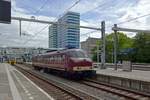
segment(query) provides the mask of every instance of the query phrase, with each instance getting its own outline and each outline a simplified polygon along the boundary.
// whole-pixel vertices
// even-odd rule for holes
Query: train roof
[[[65,49],[61,50],[53,51],[42,54],[34,55],[37,56],[44,56],[52,54],[63,53],[65,53],[71,51],[84,51],[81,49]]]

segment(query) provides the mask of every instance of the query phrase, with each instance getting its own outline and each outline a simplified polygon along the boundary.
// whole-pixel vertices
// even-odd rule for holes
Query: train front
[[[92,61],[83,50],[79,49],[75,49],[73,50],[67,52],[67,53],[69,57],[68,63],[72,73],[76,74],[74,75],[89,77],[87,76],[91,77],[89,76],[94,76],[96,73],[95,69],[94,71],[92,65]]]

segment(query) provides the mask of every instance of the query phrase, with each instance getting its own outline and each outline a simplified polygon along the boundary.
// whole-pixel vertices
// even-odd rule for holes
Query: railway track
[[[63,100],[61,99],[66,100],[97,100],[99,99],[95,97],[87,94],[83,92],[77,90],[70,87],[63,86],[62,84],[52,81],[44,77],[39,74],[32,72],[34,71],[28,70],[30,68],[23,68],[19,65],[15,65],[16,68],[20,71],[31,80],[44,90],[57,100]]]
[[[119,99],[116,100],[150,100],[150,94],[147,94],[143,93],[128,89],[117,86],[116,86],[109,84],[104,83],[96,80],[97,79],[86,79],[82,81],[80,81],[80,83],[85,85],[96,89],[99,90],[109,93],[112,93],[110,94],[118,96]],[[64,91],[65,90],[69,91],[70,96],[68,94],[64,94],[65,96],[61,98],[62,100],[62,98],[67,97],[66,100],[70,100],[68,98],[72,98],[71,100],[95,100],[99,98],[95,98],[91,96],[89,96],[85,93],[80,92],[75,90],[73,90],[69,87],[70,88],[67,88],[63,86],[59,86],[61,89],[62,87]],[[74,93],[75,97],[73,96],[73,98],[70,95],[71,95],[70,93],[73,93]],[[54,86],[55,85],[59,83],[52,82]],[[26,68],[31,70],[31,68],[30,67],[26,67]],[[34,73],[30,72],[28,72],[32,74]],[[56,96],[56,94],[53,95]],[[21,69],[24,70],[26,69]],[[46,81],[48,80],[47,78]],[[38,76],[40,76],[39,74]],[[56,91],[58,91],[57,89]],[[64,98],[63,100],[65,100]]]
[[[150,100],[150,94],[146,94],[139,92],[123,88],[115,86],[113,86],[109,84],[102,83],[98,81],[91,79],[86,79],[84,80],[80,83],[87,85],[101,90],[106,91],[109,93],[111,93],[115,95],[117,95],[121,97],[124,97],[125,99],[126,100]]]

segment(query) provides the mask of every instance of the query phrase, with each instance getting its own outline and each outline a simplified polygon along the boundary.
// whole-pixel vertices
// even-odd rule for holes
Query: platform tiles
[[[2,63],[4,64],[0,64],[0,100],[54,100],[54,99],[40,88],[31,81],[25,76],[17,70],[12,66],[8,64]]]

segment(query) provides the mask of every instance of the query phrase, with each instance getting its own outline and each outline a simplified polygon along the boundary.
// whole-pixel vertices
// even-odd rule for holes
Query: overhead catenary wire
[[[74,3],[62,13],[58,15],[59,16],[55,18],[54,21],[55,21],[61,17],[67,12],[79,3],[81,0],[78,0]]]
[[[66,8],[66,12],[65,10],[64,13],[62,15],[69,11],[71,9],[78,4],[81,0],[76,1],[72,6],[70,6],[67,10]]]
[[[143,15],[133,18],[130,19],[122,22],[117,23],[118,25],[122,24],[136,20],[144,17],[150,16],[150,13]]]
[[[89,34],[97,32],[97,30],[93,30],[95,31],[91,31],[80,35],[81,37]]]
[[[107,4],[111,1],[107,1],[103,3],[99,2],[101,3],[94,8],[86,12],[87,13],[99,8],[103,6],[105,6],[105,4]]]
[[[35,35],[23,43],[24,45],[28,43],[28,42],[32,40],[32,38],[34,38],[35,37],[48,27],[50,25],[48,25],[46,26],[40,30],[40,31],[35,33]],[[57,17],[59,17],[65,13],[67,12],[81,1],[82,0],[79,0],[77,1],[63,12],[62,14]],[[43,8],[42,6],[41,9]]]
[[[97,6],[90,10],[85,13],[88,13],[95,10],[108,4],[112,2],[111,0],[109,1],[107,1],[103,3],[100,2]],[[88,23],[91,23],[89,21],[82,19],[84,21]],[[85,14],[84,12],[83,14]],[[104,9],[103,8],[103,10],[104,10]]]
[[[61,17],[63,16],[61,15],[63,15],[71,9],[78,4],[81,0],[78,0],[74,3],[61,14],[57,15],[59,16],[55,18],[54,21],[55,21]],[[49,25],[48,24],[48,26],[49,26]],[[46,29],[46,28],[45,27],[45,29]]]
[[[39,31],[34,34],[34,36],[33,36],[28,39],[26,39],[28,40],[23,43],[24,46],[26,44],[39,34],[49,26],[50,25],[47,25],[44,27]]]
[[[92,9],[86,12],[87,13],[99,8],[104,6],[110,2],[112,1],[107,1],[101,4],[101,2],[99,5]],[[90,24],[90,22],[84,19],[82,19],[83,21],[89,24]],[[123,4],[128,1],[126,0],[121,4]],[[105,10],[104,8],[103,11]],[[109,25],[108,28],[110,27]],[[107,8],[106,7],[106,9],[107,9]],[[99,21],[99,23],[100,23],[100,22]],[[112,26],[112,25],[111,24],[111,26]]]
[[[118,25],[124,24],[135,20],[149,16],[150,16],[150,13],[143,15],[133,18],[120,22],[116,23]],[[110,25],[105,28],[112,28],[114,24],[112,25]]]
[[[130,18],[129,20],[122,22],[121,22],[117,24],[122,24],[128,22],[133,21],[133,18],[132,21]],[[146,17],[146,15],[142,15],[144,16],[140,16],[135,18],[134,19],[135,20],[139,18]],[[148,15],[150,15],[149,13]]]
[[[45,0],[45,2],[43,4],[34,14],[38,14],[41,10],[42,9],[44,8],[49,0]]]
[[[62,13],[63,14],[58,15],[58,19],[57,17],[53,20],[55,21],[60,18],[60,17],[71,9],[81,1],[82,0],[77,0],[79,1],[76,1],[73,5],[66,9],[67,10]]]
[[[124,24],[135,20],[149,16],[150,16],[150,13],[143,15],[133,18],[123,21],[115,24],[119,25]],[[112,28],[113,26],[114,25],[110,25],[105,28]],[[87,33],[90,34],[90,32]]]
[[[38,7],[40,8],[33,13],[35,15],[36,15],[44,8],[49,0],[45,0],[45,2],[40,6],[42,7]],[[31,25],[31,23],[29,23],[26,29],[27,31],[28,29]]]

